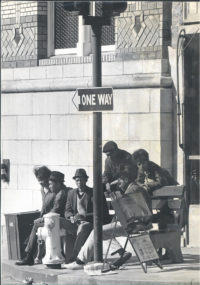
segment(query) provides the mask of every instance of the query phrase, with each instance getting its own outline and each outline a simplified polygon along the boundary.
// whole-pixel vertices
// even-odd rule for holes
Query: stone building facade
[[[33,165],[45,164],[53,170],[59,170],[65,173],[67,186],[74,186],[72,177],[76,168],[81,167],[85,168],[89,174],[89,184],[92,185],[92,114],[88,112],[81,113],[75,109],[72,101],[76,88],[92,87],[92,73],[91,32],[90,27],[84,26],[82,17],[78,17],[78,41],[76,47],[71,49],[55,49],[56,31],[56,23],[55,10],[58,1],[1,1],[2,24],[2,154],[2,158],[10,159],[10,184],[2,184],[2,213],[40,209],[40,189],[32,173]],[[184,22],[183,18],[184,2],[129,1],[126,10],[114,19],[114,43],[102,47],[102,86],[113,86],[114,100],[114,110],[109,112],[103,112],[103,143],[109,140],[114,140],[118,143],[119,147],[131,152],[139,148],[145,148],[149,153],[152,160],[166,168],[177,178],[180,183],[184,183],[184,152],[178,147],[176,110],[177,96],[175,54],[178,35]],[[199,23],[187,24],[187,28],[198,29]],[[197,4],[195,12],[198,16],[198,2]]]

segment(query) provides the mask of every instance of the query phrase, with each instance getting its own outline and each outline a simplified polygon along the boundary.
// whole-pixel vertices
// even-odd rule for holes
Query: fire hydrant
[[[42,260],[42,263],[45,264],[50,267],[58,268],[62,265],[61,264],[65,262],[65,258],[63,256],[61,252],[61,242],[60,237],[61,239],[60,222],[59,217],[60,215],[56,213],[49,213],[44,215],[44,227],[40,227],[37,232],[38,240],[44,240],[45,242],[46,248],[46,252],[45,256]]]

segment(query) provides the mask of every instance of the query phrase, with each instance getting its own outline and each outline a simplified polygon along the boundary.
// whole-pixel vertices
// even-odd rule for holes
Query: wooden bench
[[[186,225],[187,217],[186,195],[185,186],[168,186],[162,187],[154,191],[152,197],[153,223],[158,223],[158,230],[150,230],[150,236],[154,245],[156,249],[163,248],[168,249],[169,257],[172,263],[179,263],[183,262],[183,258],[181,250],[181,236],[183,232],[184,226]]]

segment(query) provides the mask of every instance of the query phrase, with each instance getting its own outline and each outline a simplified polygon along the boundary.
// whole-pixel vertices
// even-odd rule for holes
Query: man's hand
[[[144,182],[142,182],[138,177],[136,180],[135,178],[135,182],[138,186],[142,186],[143,188]]]
[[[110,183],[106,183],[105,185],[106,187],[106,191],[110,193],[111,191],[110,187]]]
[[[44,218],[39,218],[35,220],[34,219],[34,224],[44,223],[42,222],[44,222]]]
[[[74,223],[85,220],[85,217],[77,213],[77,214],[73,217]]]
[[[108,183],[108,179],[107,176],[103,175],[102,176],[102,183],[104,184]]]

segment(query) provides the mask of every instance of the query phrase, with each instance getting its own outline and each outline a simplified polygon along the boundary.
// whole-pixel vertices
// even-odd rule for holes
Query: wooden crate
[[[7,237],[8,249],[8,255],[9,259],[13,259],[14,260],[23,258],[25,255],[25,251],[24,251],[26,246],[25,242],[28,238],[30,234],[33,225],[33,221],[41,216],[39,211],[31,211],[29,212],[13,213],[5,214],[6,226]]]

